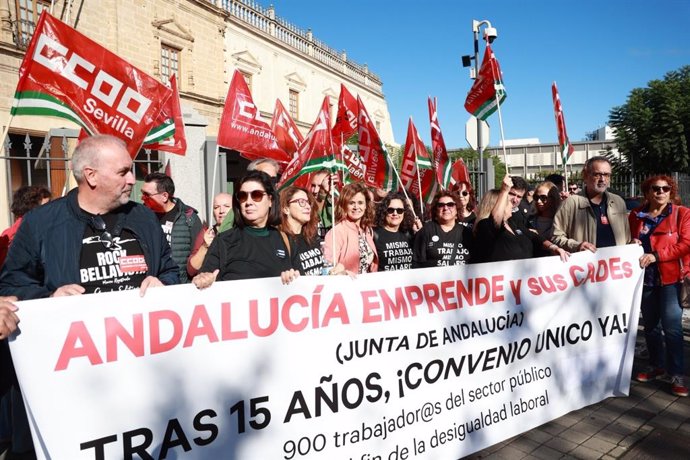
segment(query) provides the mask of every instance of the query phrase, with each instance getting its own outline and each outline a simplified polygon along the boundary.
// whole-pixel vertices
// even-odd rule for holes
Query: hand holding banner
[[[628,394],[644,272],[637,261],[643,250],[636,244],[576,253],[564,264],[554,257],[496,263],[367,274],[357,277],[301,277],[287,287],[277,278],[216,283],[202,292],[190,284],[152,289],[142,298],[134,291],[44,299],[19,303],[21,333],[9,343],[30,416],[38,458],[77,459],[138,457],[201,459],[342,459],[363,457],[444,459],[460,458],[604,398]]]

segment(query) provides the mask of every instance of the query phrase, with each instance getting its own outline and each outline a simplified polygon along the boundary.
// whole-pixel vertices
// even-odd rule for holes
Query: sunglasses
[[[577,191],[578,187],[577,186],[573,186],[568,188],[570,192],[572,192]]]
[[[254,190],[250,192],[242,191],[237,191],[236,195],[237,200],[241,203],[245,203],[251,196],[252,202],[258,202],[262,201],[264,196],[267,195],[267,192],[260,190]]]
[[[651,188],[654,192],[655,193],[668,193],[671,189],[671,187],[667,185],[668,186],[664,186],[652,185]]]
[[[309,201],[305,199],[300,199],[302,198],[298,199],[295,199],[288,202],[290,204],[297,203],[300,208],[303,208],[309,205]],[[252,195],[252,199],[254,199],[254,198]]]
[[[534,197],[536,201],[540,201],[545,202],[548,200],[548,195],[538,195]]]
[[[436,205],[437,209],[441,209],[445,207],[449,208],[453,208],[456,207],[456,203],[452,201],[450,202],[438,202]]]
[[[387,214],[391,215],[394,214],[403,215],[405,210],[403,209],[405,208],[398,208],[388,207],[386,210]]]
[[[463,190],[463,191],[459,193],[463,196],[468,196],[469,194],[470,193],[466,190]]]
[[[111,234],[106,230],[106,224],[102,218],[102,217],[98,215],[91,217],[91,225],[94,230],[101,232],[100,236],[100,240],[104,247],[108,249],[113,245],[113,238]]]

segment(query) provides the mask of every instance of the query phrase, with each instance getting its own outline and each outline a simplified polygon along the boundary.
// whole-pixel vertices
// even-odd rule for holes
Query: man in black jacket
[[[141,204],[130,201],[130,195],[135,181],[132,171],[132,161],[122,141],[114,137],[100,135],[84,139],[75,150],[72,160],[72,169],[78,186],[64,197],[27,213],[11,245],[6,262],[0,274],[0,295],[15,295],[21,300],[139,288],[142,296],[148,287],[178,284],[177,268],[171,257],[171,250],[153,213]]]

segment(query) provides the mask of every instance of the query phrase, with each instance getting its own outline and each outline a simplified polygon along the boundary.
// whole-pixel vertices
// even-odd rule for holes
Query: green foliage
[[[647,174],[668,171],[690,172],[690,161],[688,147],[690,140],[690,66],[684,66],[677,70],[667,73],[663,80],[654,80],[649,82],[648,87],[632,89],[625,104],[611,109],[609,116],[609,125],[616,130],[616,137],[619,150],[626,161],[616,161],[616,169],[627,172],[634,168],[634,172]]]

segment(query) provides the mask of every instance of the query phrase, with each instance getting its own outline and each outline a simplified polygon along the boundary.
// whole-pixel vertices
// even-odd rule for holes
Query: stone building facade
[[[224,152],[219,170],[223,180],[212,186],[213,145],[232,74],[238,68],[245,76],[262,115],[269,124],[277,97],[291,111],[300,129],[306,134],[317,114],[324,96],[330,96],[334,116],[341,82],[353,93],[361,96],[385,143],[395,143],[391,123],[380,79],[365,66],[349,61],[345,53],[335,51],[304,30],[277,16],[274,7],[264,7],[251,0],[56,0],[52,4],[52,14],[140,69],[166,82],[173,72],[177,77],[188,143],[187,155],[179,156],[156,152],[142,152],[137,159],[137,178],[168,163],[177,187],[179,196],[204,213],[211,193],[231,187],[232,165],[247,164],[233,152]],[[0,3],[0,126],[4,130],[9,125],[9,134],[2,148],[0,169],[0,228],[10,225],[9,200],[14,190],[30,183],[50,186],[55,197],[74,185],[69,179],[66,161],[75,145],[76,125],[62,119],[23,116],[10,119],[9,113],[22,59],[41,10],[51,8],[49,0],[7,0]],[[285,3],[285,15],[289,16],[290,3]]]

